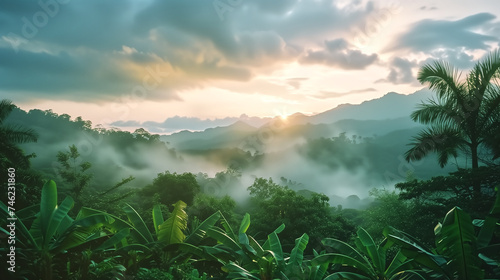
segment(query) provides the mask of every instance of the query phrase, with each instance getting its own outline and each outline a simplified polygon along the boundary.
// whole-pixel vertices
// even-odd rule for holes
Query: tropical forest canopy
[[[500,89],[497,84],[500,73],[500,52],[496,51],[481,59],[464,78],[448,62],[436,62],[423,66],[417,78],[430,89],[424,92],[431,99],[422,99],[408,115],[399,118],[366,120],[344,119],[323,120],[340,112],[333,110],[311,119],[298,115],[287,119],[275,118],[258,128],[242,122],[197,132],[183,131],[169,135],[158,135],[141,128],[131,132],[96,126],[80,117],[39,110],[23,111],[6,99],[0,102],[0,178],[3,192],[1,208],[2,233],[7,237],[15,234],[15,250],[3,245],[2,264],[14,259],[16,272],[2,271],[14,279],[123,279],[127,276],[143,279],[477,279],[500,277],[499,240],[500,199],[496,190],[500,185]],[[394,93],[380,99],[359,105],[357,111],[390,101]],[[6,226],[9,217],[18,219],[15,230]]]

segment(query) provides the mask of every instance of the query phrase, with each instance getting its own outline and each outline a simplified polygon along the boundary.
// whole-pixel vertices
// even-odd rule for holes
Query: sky
[[[73,117],[81,116],[94,124],[139,126],[147,122],[165,123],[166,130],[181,127],[200,127],[237,118],[286,116],[298,112],[309,114],[319,113],[345,103],[356,104],[382,96],[388,92],[410,94],[424,87],[416,79],[419,67],[436,59],[446,60],[465,71],[486,53],[499,47],[500,27],[500,6],[489,0],[393,1],[297,0],[66,0],[14,1],[0,0],[0,97],[9,99],[22,109],[50,109],[59,114],[67,113]]]

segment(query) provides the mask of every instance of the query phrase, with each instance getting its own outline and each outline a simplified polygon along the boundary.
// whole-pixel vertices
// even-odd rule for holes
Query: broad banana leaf
[[[375,272],[380,275],[385,271],[385,254],[381,255],[378,247],[372,238],[364,228],[359,228],[357,232],[358,237],[362,245],[366,250],[372,262]]]
[[[351,272],[336,272],[323,279],[326,280],[371,280],[372,278],[359,274]]]
[[[164,218],[162,213],[161,208],[159,204],[154,205],[152,212],[154,226],[156,235],[158,236],[159,232],[159,226],[164,223]]]
[[[350,266],[358,269],[360,273],[362,273],[367,276],[371,275],[375,275],[373,268],[369,264],[356,260],[356,259],[346,255],[333,253],[329,253],[327,254],[323,254],[316,257],[310,262],[314,266],[321,265],[326,263],[330,263]]]
[[[330,247],[334,249],[340,253],[351,257],[361,262],[365,262],[366,260],[357,250],[348,244],[342,241],[335,239],[330,238],[326,238],[322,240],[322,242],[325,246]]]
[[[142,240],[138,243],[145,244],[154,242],[154,240],[151,233],[147,227],[143,219],[142,218],[133,207],[128,204],[126,204],[126,205],[123,209],[128,217],[129,221],[133,226],[135,230],[139,233]]]
[[[435,230],[436,238],[436,244],[438,252],[450,258],[449,266],[453,271],[458,273],[458,279],[468,280],[483,279],[484,272],[480,269],[480,260],[477,254],[477,242],[472,221],[469,215],[459,208],[455,207],[447,213],[442,224],[437,225]]]
[[[279,266],[282,266],[284,261],[283,252],[282,248],[281,243],[276,233],[277,232],[272,232],[272,233],[268,235],[268,239],[270,248],[270,251],[274,253],[273,254]]]
[[[303,235],[295,240],[295,245],[291,252],[288,262],[289,265],[297,266],[301,266],[303,261],[303,255],[304,251],[306,248],[309,240],[309,236],[305,233]]]
[[[260,280],[260,278],[258,278],[244,268],[236,264],[237,263],[230,262],[230,263],[224,266],[223,269],[224,271],[229,273],[227,277],[230,279],[249,279]]]
[[[178,202],[174,204],[174,208],[170,216],[164,223],[160,225],[159,230],[158,241],[166,245],[177,243],[182,243],[186,237],[184,233],[187,227],[187,215],[184,209],[188,206],[182,201],[179,200]]]
[[[220,219],[222,215],[220,211],[217,211],[217,212],[213,214],[202,222],[194,231],[194,232],[189,235],[183,242],[187,243],[194,245],[198,245],[201,241],[206,235],[207,231]]]

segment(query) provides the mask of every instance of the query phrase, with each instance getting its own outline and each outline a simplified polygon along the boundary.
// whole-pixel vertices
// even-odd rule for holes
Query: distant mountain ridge
[[[288,123],[297,124],[305,124],[309,123],[314,124],[328,124],[342,120],[348,119],[355,120],[377,120],[392,119],[404,117],[409,117],[409,113],[412,112],[417,104],[430,98],[432,95],[430,91],[424,89],[407,95],[390,92],[379,98],[362,102],[361,104],[342,104],[334,108],[318,114],[309,116],[299,112],[292,114],[286,118]],[[220,119],[202,119],[194,117],[182,117],[176,116],[167,118],[164,122],[147,121],[142,123],[135,121],[118,121],[111,124],[112,125],[130,131],[140,127],[144,128],[152,133],[167,134],[177,133],[185,130],[192,131],[202,131],[212,128],[229,126],[236,122],[243,122],[254,127],[260,127],[281,117],[251,117],[245,114],[243,114],[238,117],[227,117]]]
[[[343,104],[329,110],[309,117],[305,116],[300,118],[296,118],[297,121],[304,122],[308,122],[313,124],[326,123],[332,123],[338,121],[347,119],[360,120],[377,120],[392,119],[404,117],[408,117],[411,112],[415,110],[417,105],[423,101],[425,101],[432,97],[432,92],[428,90],[424,89],[408,95],[400,94],[394,92],[390,92],[379,98],[362,102],[361,104]]]
[[[242,141],[246,141],[252,137],[258,140],[270,132],[273,137],[285,138],[289,140],[301,138],[308,139],[323,137],[333,137],[345,132],[351,135],[366,136],[383,135],[394,131],[422,126],[410,120],[410,115],[417,105],[431,97],[431,92],[427,90],[421,90],[409,95],[405,95],[391,92],[377,99],[366,101],[360,104],[344,104],[316,115],[308,116],[301,113],[296,113],[284,119],[277,117],[258,127],[252,125],[241,119],[228,126],[221,126],[194,132],[186,130],[171,134],[161,136],[162,140],[168,142],[174,147],[181,150],[189,149],[202,150],[241,146]]]

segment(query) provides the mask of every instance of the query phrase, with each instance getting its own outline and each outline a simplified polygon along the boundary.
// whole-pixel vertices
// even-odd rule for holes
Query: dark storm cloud
[[[478,49],[485,50],[489,49],[488,42],[493,42],[498,40],[498,38],[490,35],[480,34],[481,27],[489,23],[495,19],[495,15],[488,13],[479,13],[456,21],[438,20],[426,20],[420,21],[411,26],[409,31],[396,38],[388,49],[391,50],[409,50],[415,52],[429,52],[439,48],[464,48],[468,50],[476,50]]]

